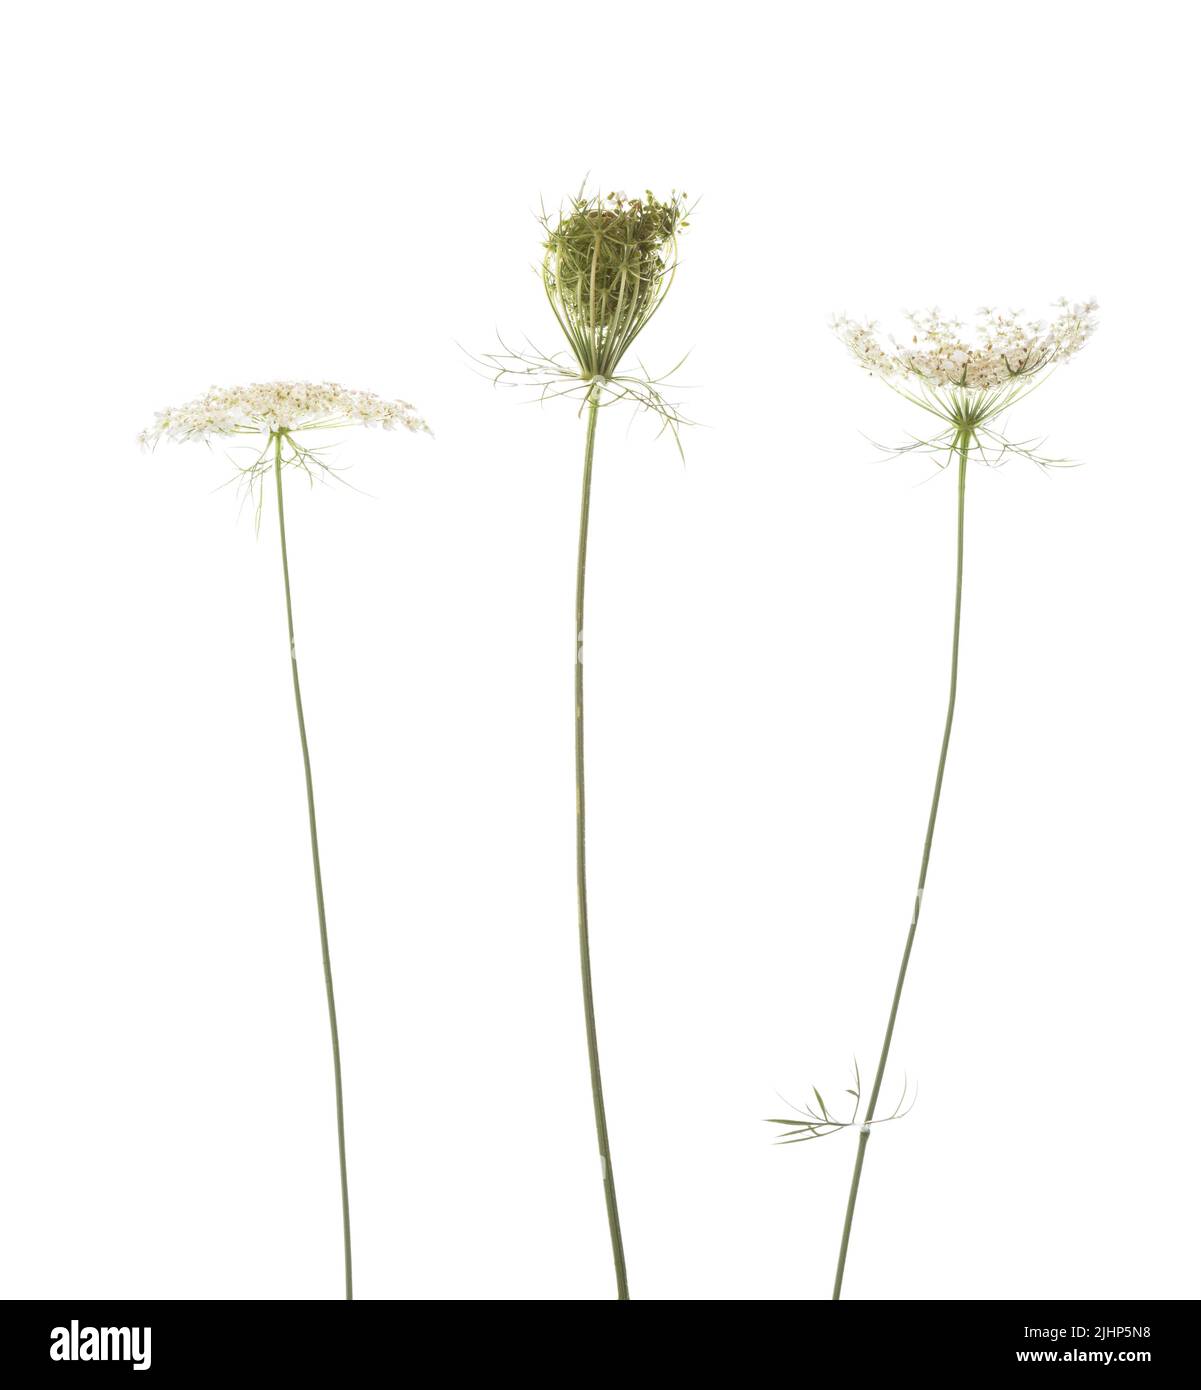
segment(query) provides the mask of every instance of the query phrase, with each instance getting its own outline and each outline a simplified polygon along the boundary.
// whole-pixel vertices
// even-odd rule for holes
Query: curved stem
[[[296,655],[292,605],[284,514],[282,478],[282,433],[276,432],[274,446],[274,467],[292,679],[305,778],[313,870],[321,949],[332,1046],[342,1207],[345,1280],[345,1299],[353,1299],[351,1242],[340,1049],[323,891],[311,766]]]
[[[598,403],[594,392],[589,399],[580,520],[576,584],[575,723],[576,849],[580,966],[593,1106],[617,1288],[618,1300],[630,1300],[605,1111],[593,1000],[586,885],[583,642],[585,580],[591,486]]]
[[[944,730],[914,903],[881,1051],[858,1145],[843,1229],[833,1294],[834,1301],[840,1299],[850,1235],[867,1145],[891,1046],[901,996],[906,977],[922,904],[956,703],[961,616],[964,545],[964,508],[966,475],[970,436],[966,431],[955,441],[959,456],[958,483],[956,581],[949,695]]]

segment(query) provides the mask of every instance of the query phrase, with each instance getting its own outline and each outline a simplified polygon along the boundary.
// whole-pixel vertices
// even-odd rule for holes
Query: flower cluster
[[[348,389],[334,383],[276,382],[239,387],[213,388],[200,397],[181,406],[158,411],[154,425],[139,436],[145,446],[164,438],[175,441],[206,440],[214,436],[269,433],[360,425],[428,432],[428,427],[407,402],[384,399],[373,393]]]
[[[937,308],[906,314],[911,327],[910,341],[881,340],[875,322],[860,323],[839,315],[832,324],[838,336],[867,370],[886,379],[915,379],[933,388],[949,387],[975,391],[990,391],[1030,377],[1049,366],[1066,361],[1082,348],[1097,327],[1097,301],[1073,302],[1061,298],[1054,307],[1059,311],[1050,322],[1026,320],[1018,313],[986,308],[978,310],[975,335],[969,335],[962,321],[944,316]]]

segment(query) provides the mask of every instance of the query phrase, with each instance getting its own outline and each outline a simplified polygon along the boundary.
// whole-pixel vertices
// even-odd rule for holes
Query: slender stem
[[[580,965],[593,1106],[617,1288],[618,1300],[630,1300],[605,1110],[594,1009],[588,923],[585,848],[585,797],[583,639],[586,559],[594,446],[599,405],[594,392],[589,400],[580,521],[576,585],[575,716],[576,847]]]
[[[295,639],[284,513],[281,458],[282,454],[282,433],[276,432],[274,446],[274,467],[292,679],[305,779],[315,891],[324,977],[332,1047],[342,1208],[346,1300],[353,1299],[351,1242],[340,1047],[326,920],[318,841],[312,773],[295,648]]]
[[[964,501],[970,434],[962,432],[956,442],[959,457],[958,482],[956,581],[949,695],[944,730],[914,903],[881,1051],[858,1145],[843,1229],[833,1294],[834,1301],[840,1299],[850,1235],[867,1145],[888,1059],[898,1011],[919,919],[939,806],[956,701],[961,619],[964,546]]]

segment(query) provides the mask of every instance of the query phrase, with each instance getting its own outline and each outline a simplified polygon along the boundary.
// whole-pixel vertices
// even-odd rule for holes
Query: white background
[[[4,331],[3,677],[0,1291],[9,1296],[338,1297],[341,1254],[330,1062],[274,532],[239,511],[223,449],[135,445],[154,411],[222,382],[325,377],[415,401],[438,438],[352,433],[341,451],[364,495],[289,481],[292,560],[344,1050],[358,1294],[396,1299],[607,1299],[612,1287],[580,1014],[574,918],[571,611],[582,428],[570,405],[541,410],[474,377],[464,356],[505,334],[558,346],[536,276],[539,202],[591,185],[701,195],[674,291],[640,348],[656,368],[689,350],[687,465],[647,423],[605,416],[598,444],[587,631],[591,878],[598,1013],[632,1289],[635,1299],[826,1299],[855,1144],[849,1136],[775,1150],[762,1119],[816,1082],[828,1097],[877,1051],[910,905],[943,713],[952,591],[954,481],[924,463],[881,460],[864,438],[903,439],[913,412],[858,369],[827,328],[833,309],[895,320],[905,306],[1042,308],[1061,294],[1102,300],[1102,330],[1012,423],[1087,466],[1045,477],[1025,463],[971,471],[960,705],[926,903],[885,1093],[916,1077],[918,1107],[871,1144],[844,1292],[849,1298],[1197,1297],[1197,549],[1201,494],[1191,398],[1196,355],[1195,38],[1185,6],[1107,4],[559,7],[207,4],[40,5],[11,16],[2,111],[8,137]]]

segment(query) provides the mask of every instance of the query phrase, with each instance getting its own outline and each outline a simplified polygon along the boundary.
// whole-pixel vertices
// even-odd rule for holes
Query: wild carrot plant
[[[215,388],[193,402],[159,412],[154,425],[140,436],[144,445],[151,446],[163,439],[177,442],[246,437],[253,451],[250,462],[237,466],[237,474],[256,506],[256,524],[261,512],[266,478],[274,480],[292,688],[303,767],[316,906],[332,1053],[341,1198],[345,1299],[353,1299],[353,1274],[341,1058],[319,848],[312,768],[296,654],[294,620],[285,522],[283,476],[286,470],[297,469],[310,479],[336,476],[327,447],[312,444],[314,434],[359,425],[427,432],[428,428],[409,404],[330,384],[278,382],[245,387]]]
[[[903,1114],[908,1082],[895,1109],[885,1116],[876,1114],[924,896],[953,723],[957,695],[964,569],[965,493],[969,460],[996,465],[1015,455],[1045,468],[1067,462],[1042,456],[1038,440],[1011,441],[1003,432],[1002,416],[1045,381],[1050,370],[1074,357],[1096,329],[1097,304],[1059,301],[1051,322],[1025,320],[1017,313],[980,309],[976,335],[966,337],[963,324],[934,310],[910,315],[906,341],[882,340],[875,324],[835,318],[834,330],[863,367],[924,413],[925,428],[892,454],[926,453],[957,472],[956,553],[949,696],[913,905],[881,1048],[864,1108],[858,1064],[855,1065],[854,1112],[849,1120],[838,1120],[815,1087],[816,1108],[807,1104],[794,1118],[769,1121],[786,1127],[779,1142],[800,1143],[854,1127],[859,1134],[832,1295],[840,1300],[851,1232],[868,1142],[874,1126]]]
[[[679,427],[686,421],[664,394],[664,385],[678,367],[658,378],[626,364],[633,344],[657,312],[676,274],[678,234],[687,224],[686,196],[627,198],[623,193],[585,197],[582,191],[556,216],[542,216],[545,237],[541,276],[547,299],[568,344],[568,352],[543,353],[534,347],[513,351],[502,341],[499,351],[480,357],[497,384],[533,386],[543,400],[564,396],[577,399],[586,426],[577,554],[573,653],[575,742],[577,922],[585,1027],[593,1107],[618,1299],[630,1299],[602,1081],[593,990],[586,875],[583,637],[586,565],[595,441],[601,410],[627,402],[654,414],[679,443]]]

